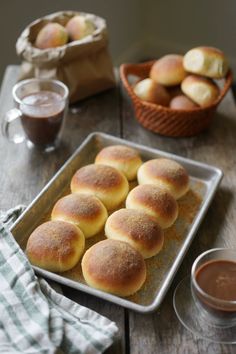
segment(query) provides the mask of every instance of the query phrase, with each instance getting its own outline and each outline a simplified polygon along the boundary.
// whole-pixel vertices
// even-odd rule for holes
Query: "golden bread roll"
[[[191,100],[189,98],[182,94],[182,95],[177,96],[173,98],[170,102],[170,103],[169,107],[173,109],[181,110],[191,110],[198,107],[198,105]]]
[[[198,47],[190,50],[186,53],[183,60],[183,64],[186,71],[196,74],[206,76],[212,78],[219,79],[225,77],[229,69],[228,62],[223,52],[216,48],[210,47]]]
[[[134,91],[137,96],[141,99],[149,102],[164,106],[168,106],[170,99],[170,97],[167,91],[164,87],[153,80],[149,78],[139,81],[134,87]]]
[[[97,243],[87,250],[82,259],[82,269],[83,275],[88,285],[97,289],[117,295],[125,297],[133,294],[141,288],[146,278],[146,266],[142,255],[128,244],[128,243],[115,240],[106,239]]]
[[[141,253],[144,258],[149,258],[159,253],[163,246],[164,240],[164,235],[163,231],[155,219],[150,216],[146,213],[140,210],[128,209],[120,209],[109,216],[105,225],[105,233],[108,238],[111,239],[127,242],[134,248]]]
[[[179,55],[172,54],[164,56],[163,57],[155,62],[152,66],[150,72],[150,78],[156,82],[165,86],[170,86],[179,85],[186,76],[187,74],[183,66],[183,56]]]
[[[164,229],[170,227],[174,223],[177,218],[178,214],[178,205],[176,201],[170,193],[164,188],[156,185],[148,184],[144,184],[138,186],[131,190],[127,197],[126,202],[126,209],[134,209],[141,210],[145,212],[156,219],[159,225]]]
[[[113,167],[104,165],[95,164],[91,164],[85,166],[81,168],[76,172],[72,178],[71,183],[71,189],[72,193],[77,193],[90,194],[94,195],[99,198],[108,210],[114,209],[118,207],[125,199],[128,193],[129,189],[129,185],[127,180],[125,176],[119,171]]]
[[[159,158],[157,159],[153,159],[146,162],[139,168],[138,173],[138,180],[139,184],[154,184],[158,186],[166,188],[176,200],[184,195],[188,191],[189,187],[189,178],[188,174],[186,170],[183,166],[176,162],[170,159],[164,158]]]
[[[67,222],[74,224],[80,228],[84,234],[85,238],[91,237],[97,234],[103,227],[105,223],[108,216],[106,208],[98,198],[92,195],[84,194],[70,194],[58,200],[54,206],[52,211],[51,218],[53,220],[59,220]]]
[[[137,175],[137,170],[142,165],[142,161],[137,151],[132,148],[121,145],[115,145],[113,146],[109,146],[102,149],[97,155],[95,161],[96,164],[110,165],[110,166],[114,167],[123,173],[129,181],[136,179]]]
[[[54,22],[50,22],[46,24],[39,30],[35,42],[35,47],[42,49],[54,48],[56,47],[65,45],[68,41],[68,33],[64,26],[58,23]]]
[[[84,16],[80,15],[75,15],[77,16],[74,16],[67,22],[66,27],[69,37],[71,41],[78,40],[79,40],[93,33],[95,29],[95,25],[88,19]]]
[[[194,75],[189,75],[182,81],[181,88],[184,94],[187,96],[196,103],[200,105],[202,107],[209,105],[215,102],[218,97],[220,92],[218,86],[211,80],[200,76]]]
[[[31,234],[28,240],[26,248],[26,252],[29,259],[32,264],[41,268],[54,272],[63,272],[72,268],[76,265],[83,253],[85,245],[85,240],[83,232],[76,226],[66,222],[60,221],[48,221],[37,227]]]

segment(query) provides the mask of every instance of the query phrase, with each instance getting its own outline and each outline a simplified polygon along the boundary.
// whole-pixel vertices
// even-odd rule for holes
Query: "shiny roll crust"
[[[225,77],[229,69],[228,62],[223,52],[216,48],[210,47],[199,47],[192,49],[186,53],[183,60],[183,64],[186,71],[196,74],[206,76],[212,78],[219,79]]]
[[[148,78],[138,82],[134,87],[134,91],[137,96],[141,99],[146,101],[149,102],[164,106],[168,106],[168,105],[170,101],[170,97],[165,87],[157,83],[153,80],[149,78]]]
[[[163,231],[155,219],[151,217],[146,213],[142,211],[138,210],[126,209],[120,209],[109,216],[106,223],[105,228],[105,233],[108,238],[111,239],[127,242],[134,248],[141,253],[144,258],[149,258],[155,255],[160,252],[163,246],[164,239],[164,235]]]
[[[58,200],[54,207],[52,211],[51,218],[53,220],[59,220],[69,222],[76,225],[81,229],[86,239],[93,236],[100,232],[104,225],[108,216],[107,211],[105,207],[101,201],[96,197],[92,195],[84,194],[70,194]]]
[[[41,268],[54,272],[63,272],[72,268],[76,265],[83,253],[85,244],[85,239],[81,230],[74,225],[61,221],[48,221],[37,227],[30,236],[27,243],[26,252],[29,259],[32,264]]]
[[[95,26],[92,21],[91,21],[84,16],[82,15],[77,15],[75,16],[74,16],[67,22],[66,27],[70,40],[73,41],[79,40],[85,37],[86,36],[90,35],[94,32],[95,28]]]
[[[178,205],[176,201],[168,191],[164,188],[156,185],[146,184],[135,187],[128,195],[126,201],[126,208],[130,209],[134,209],[141,210],[146,213],[155,218],[159,225],[164,229],[170,227],[174,223],[177,218],[178,214]]]
[[[142,165],[142,161],[137,151],[129,147],[121,145],[116,145],[112,146],[106,147],[101,150],[96,157],[95,162],[97,164],[109,165],[117,169],[123,173],[129,181],[136,179],[137,175],[137,170]]]
[[[123,173],[122,173],[113,167],[104,165],[96,164],[90,164],[92,165],[87,165],[81,168],[76,172],[71,181],[71,189],[72,193],[81,193],[93,195],[100,199],[107,209],[109,210],[117,208],[125,199],[128,193],[129,185],[127,180]]]
[[[218,97],[220,92],[218,87],[212,80],[199,76],[194,75],[190,75],[184,79],[181,85],[181,88],[183,92],[183,93],[196,103],[203,107],[209,105],[210,105],[215,102]]]
[[[187,74],[183,66],[183,56],[179,55],[171,54],[163,57],[155,62],[151,68],[149,77],[156,82],[165,86],[170,86],[179,85],[186,76]]]
[[[176,162],[170,159],[158,158],[146,162],[139,168],[138,173],[138,180],[139,184],[154,184],[158,186],[166,188],[172,195],[176,199],[178,199],[184,195],[188,191],[189,187],[189,178],[188,174],[186,170],[183,166]]]
[[[143,284],[146,278],[146,266],[142,255],[128,244],[128,243],[115,240],[106,239],[97,243],[87,250],[82,259],[82,272],[87,284],[94,288],[120,296],[125,297],[133,294],[139,290]]]
[[[187,97],[184,95],[180,95],[173,98],[170,103],[170,108],[180,110],[191,110],[198,107],[199,106]]]

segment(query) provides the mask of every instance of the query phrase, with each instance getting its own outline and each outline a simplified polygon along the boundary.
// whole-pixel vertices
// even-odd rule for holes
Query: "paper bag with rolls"
[[[70,104],[115,86],[115,81],[111,58],[108,51],[108,40],[107,29],[105,20],[100,17],[90,14],[72,11],[64,11],[48,15],[33,22],[24,30],[18,39],[16,45],[16,50],[22,61],[19,80],[35,77],[42,78],[51,78],[60,80],[68,86],[70,93]],[[95,30],[92,33],[79,40],[74,40],[60,46],[54,48],[40,49],[35,46],[35,40],[40,30],[49,22],[56,22],[66,27],[67,22],[75,15],[82,15],[93,22]]]

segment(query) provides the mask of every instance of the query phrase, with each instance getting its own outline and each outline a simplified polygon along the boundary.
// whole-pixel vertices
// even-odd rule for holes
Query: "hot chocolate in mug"
[[[69,92],[67,86],[58,80],[40,79],[35,78],[18,82],[13,88],[12,93],[15,107],[6,113],[3,121],[2,128],[3,135],[9,140],[16,144],[25,141],[27,142],[27,146],[40,148],[46,151],[54,150],[58,145],[61,136],[62,130],[67,112],[68,104],[68,96]],[[10,127],[15,120],[20,120],[23,130],[22,134],[18,133],[13,135],[10,132]]]

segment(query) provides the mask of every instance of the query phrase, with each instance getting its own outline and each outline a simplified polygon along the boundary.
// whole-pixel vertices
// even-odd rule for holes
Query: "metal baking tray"
[[[171,158],[182,164],[188,170],[190,177],[190,191],[178,201],[179,207],[179,217],[173,226],[165,231],[165,239],[164,246],[159,254],[145,261],[147,266],[147,280],[141,289],[135,294],[127,298],[123,298],[97,290],[86,285],[82,275],[80,262],[72,270],[60,274],[56,274],[34,266],[36,273],[55,281],[120,305],[133,310],[143,313],[148,313],[157,309],[160,305],[192,241],[201,222],[205,215],[223,175],[221,170],[215,167],[198,162],[159,150],[136,144],[116,137],[101,133],[96,132],[89,135],[68,160],[61,168],[22,214],[14,224],[11,229],[12,233],[22,249],[25,249],[27,240],[32,231],[40,224],[50,218],[50,213],[55,202],[63,195],[70,193],[69,187],[71,178],[77,169],[86,164],[93,163],[96,155],[103,147],[117,144],[121,144],[135,148],[141,155],[144,161],[154,158],[161,157]],[[94,243],[104,238],[104,232],[95,237],[86,240],[86,248],[90,247]]]

